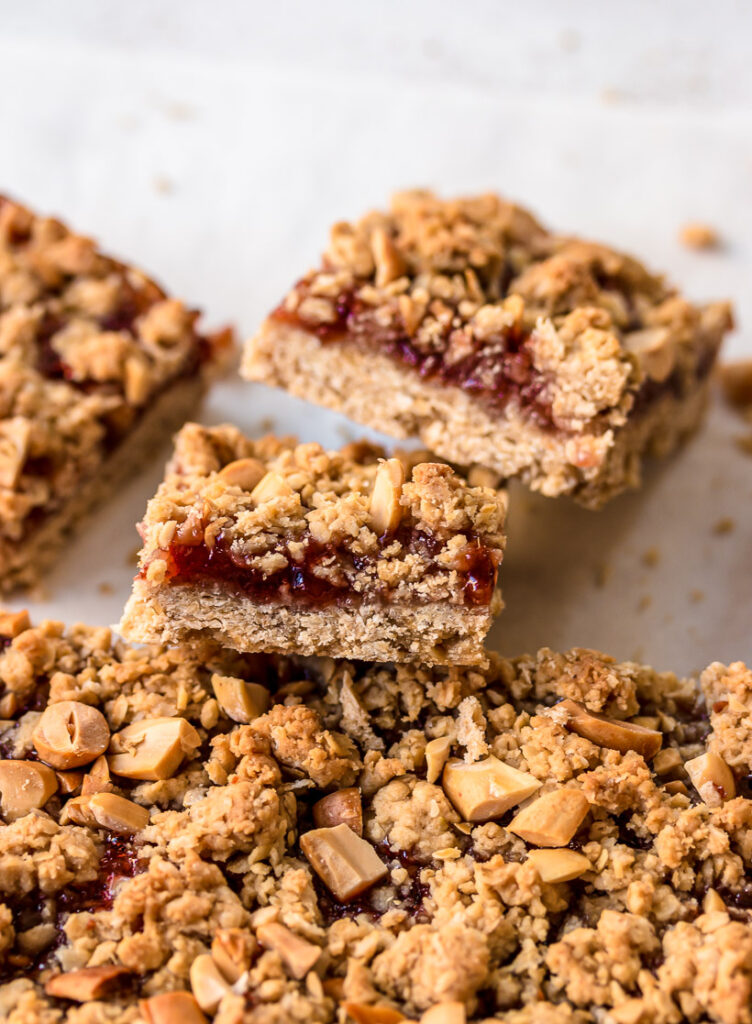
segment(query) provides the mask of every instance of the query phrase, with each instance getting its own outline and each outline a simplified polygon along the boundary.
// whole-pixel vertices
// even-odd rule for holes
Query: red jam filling
[[[234,551],[220,533],[212,549],[202,543],[194,546],[174,544],[154,554],[168,562],[166,581],[174,584],[218,581],[239,591],[257,603],[278,602],[311,606],[324,606],[334,604],[357,605],[362,602],[361,596],[350,588],[349,579],[353,573],[364,568],[368,560],[329,544],[323,545],[309,540],[303,560],[293,561],[283,549],[288,561],[286,568],[268,576],[248,565]],[[463,554],[459,571],[463,581],[463,599],[465,604],[472,607],[486,606],[490,603],[498,574],[496,555],[475,539]],[[417,531],[400,531],[398,537],[408,551],[433,554],[436,547],[435,539]],[[393,542],[394,537],[383,537],[382,542],[386,544]],[[325,578],[320,574],[324,567],[330,569]],[[389,592],[382,592],[382,598],[389,600]],[[139,575],[144,578],[146,566]]]
[[[370,314],[370,309],[351,292],[344,292],[338,298],[336,304],[336,319],[328,323],[314,323],[280,306],[272,314],[273,318],[302,328],[320,338],[322,342],[338,342],[345,337],[381,351],[397,362],[409,367],[425,379],[457,387],[474,395],[496,411],[500,411],[513,396],[539,425],[548,428],[554,426],[551,407],[546,397],[546,379],[534,368],[527,344],[530,335],[514,327],[480,344],[476,342],[470,351],[460,359],[447,360],[452,326],[448,326],[439,347],[425,350],[417,346],[403,325],[383,325]]]

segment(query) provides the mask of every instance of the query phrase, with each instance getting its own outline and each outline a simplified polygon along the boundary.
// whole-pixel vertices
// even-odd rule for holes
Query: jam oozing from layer
[[[345,338],[379,350],[394,360],[413,369],[425,379],[457,387],[477,397],[494,410],[501,410],[513,396],[530,417],[546,429],[554,426],[551,407],[546,395],[546,379],[534,367],[528,345],[529,335],[514,326],[480,343],[458,336],[458,330],[449,324],[434,347],[426,349],[418,345],[409,335],[403,323],[381,324],[370,310],[352,291],[341,293],[336,300],[336,318],[327,323],[315,323],[280,305],[272,314],[273,318],[302,328],[317,335],[323,342],[336,342]],[[464,354],[458,358],[450,357],[454,341],[460,341]],[[297,290],[305,292],[305,282],[299,282]]]
[[[232,548],[227,538],[220,533],[211,549],[203,543],[193,546],[172,543],[168,548],[157,550],[151,558],[158,557],[167,561],[166,581],[173,584],[205,582],[218,582],[238,590],[257,603],[278,602],[311,606],[324,606],[333,604],[356,605],[362,603],[361,595],[350,587],[351,576],[367,567],[369,560],[346,549],[309,540],[302,560],[293,561],[284,547],[279,549],[288,559],[286,567],[266,577],[261,571],[247,564]],[[474,539],[464,553],[458,571],[462,580],[463,603],[471,607],[486,607],[491,601],[498,573],[498,564],[496,554]],[[401,531],[398,536],[407,552],[434,553],[435,539],[417,531]],[[383,588],[378,595],[383,600],[390,600],[390,592]],[[382,543],[391,543],[394,537],[383,537]],[[148,565],[140,571],[141,578],[145,577]]]
[[[111,908],[114,901],[117,884],[124,879],[131,878],[145,869],[145,863],[139,859],[139,853],[131,838],[109,833],[104,838],[104,849],[96,879],[81,886],[72,885],[62,890],[57,899],[58,914],[66,914]]]

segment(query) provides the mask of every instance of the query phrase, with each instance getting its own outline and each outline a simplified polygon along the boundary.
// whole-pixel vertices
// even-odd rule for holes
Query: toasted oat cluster
[[[0,195],[0,577],[3,590],[35,578],[58,537],[97,497],[107,482],[106,473],[131,438],[138,437],[138,462],[142,464],[150,443],[163,438],[196,408],[202,389],[202,371],[230,341],[227,333],[201,338],[196,329],[198,314],[171,298],[141,272],[101,254],[90,239],[74,234],[56,220],[38,216]],[[38,543],[40,531],[54,526],[44,545]]]
[[[10,1024],[174,1024],[309,1021],[387,1024],[405,1019],[433,1024],[502,1018],[515,1024],[748,1022],[752,997],[752,829],[748,776],[752,747],[752,673],[741,664],[709,666],[698,683],[584,650],[493,660],[485,671],[233,655],[206,648],[130,648],[105,630],[46,623],[31,629],[23,614],[0,618],[4,648],[0,656],[0,812],[0,1016]]]
[[[727,303],[694,306],[636,260],[604,246],[550,233],[525,210],[494,195],[445,201],[426,191],[396,194],[388,212],[371,212],[356,223],[336,223],[321,265],[297,283],[247,347],[244,374],[281,386],[401,436],[416,432],[441,455],[462,464],[481,462],[507,476],[518,474],[544,493],[583,492],[590,504],[627,485],[636,471],[616,448],[615,433],[634,423],[628,442],[633,463],[668,418],[670,404],[690,399],[706,379],[731,316]],[[646,427],[648,410],[655,412],[660,398],[662,416]]]
[[[328,453],[320,445],[270,437],[250,441],[232,426],[208,428],[188,423],[177,436],[174,457],[140,527],[144,543],[133,597],[126,611],[122,629],[130,639],[179,641],[197,632],[244,651],[329,654],[402,660],[417,655],[433,661],[447,660],[446,645],[467,640],[466,646],[453,652],[471,661],[483,656],[483,638],[499,601],[495,587],[504,545],[505,493],[490,486],[472,486],[447,464],[428,461],[426,452],[385,459],[383,450],[362,442]]]

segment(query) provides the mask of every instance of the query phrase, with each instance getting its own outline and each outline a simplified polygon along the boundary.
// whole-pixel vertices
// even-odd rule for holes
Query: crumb
[[[637,607],[637,611],[640,612],[647,610],[652,604],[653,600],[651,595],[646,594],[641,596],[638,603]]]
[[[110,595],[114,593],[114,587],[108,582],[104,581],[98,584],[98,592],[104,596]]]
[[[609,563],[602,562],[595,565],[595,585],[600,588],[604,587],[613,574],[613,568]]]
[[[722,517],[713,525],[713,533],[717,535],[725,535],[734,531],[736,525],[734,519],[730,517]]]
[[[154,189],[160,194],[164,194],[165,195],[173,193],[175,189],[174,183],[166,176],[158,175],[154,177],[153,182]]]
[[[642,563],[647,567],[654,567],[660,562],[660,550],[655,546],[651,546],[642,554]]]
[[[274,431],[275,422],[273,417],[268,416],[261,419],[259,423],[259,430],[266,433],[270,433]]]
[[[711,250],[720,248],[721,242],[719,234],[712,226],[699,222],[691,222],[684,225],[681,229],[679,238],[683,246],[695,250]]]
[[[689,598],[692,603],[698,603],[702,602],[705,598],[705,593],[700,589],[694,589],[690,591]]]

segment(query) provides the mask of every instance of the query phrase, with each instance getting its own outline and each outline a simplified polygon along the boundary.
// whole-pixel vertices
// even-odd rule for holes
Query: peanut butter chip
[[[466,1013],[465,1004],[457,1001],[451,1001],[437,1004],[425,1011],[421,1017],[419,1024],[465,1024],[466,1020]]]
[[[371,845],[354,833],[348,825],[340,824],[331,828],[320,828],[304,834],[300,839],[301,849],[313,868],[325,884],[340,902],[348,902],[387,876],[388,870]]]
[[[112,992],[119,982],[131,976],[131,971],[121,966],[103,965],[84,968],[53,976],[45,984],[45,994],[55,998],[63,998],[83,1003],[100,998]]]
[[[509,809],[534,794],[541,784],[533,775],[515,769],[491,755],[484,759],[470,764],[455,758],[449,760],[444,768],[442,779],[442,786],[448,798],[466,821],[475,822],[485,822],[501,816]]]
[[[252,492],[265,475],[265,469],[262,463],[254,458],[242,458],[226,464],[219,473],[219,477],[227,484],[231,486],[236,486],[245,491]]]
[[[190,972],[190,981],[193,994],[200,1008],[210,1014],[214,1015],[223,997],[232,991],[231,987],[223,976],[211,955],[203,954],[195,958],[191,965]]]
[[[270,703],[270,695],[268,690],[259,684],[246,682],[238,678],[214,674],[211,679],[212,687],[218,702],[224,713],[235,722],[247,724],[265,713]]]
[[[195,999],[190,993],[183,991],[174,991],[161,994],[146,1000],[140,1000],[139,1008],[146,1024],[208,1024],[207,1020]]]
[[[591,868],[590,862],[586,856],[573,850],[563,849],[538,849],[529,851],[528,860],[535,865],[542,882],[552,884],[569,881],[579,877]]]
[[[110,740],[110,732],[106,720],[100,711],[79,701],[62,701],[47,706],[32,734],[32,740],[40,758],[55,769],[64,770],[81,767],[93,761],[106,750]]]
[[[200,737],[196,729],[186,720],[180,717],[164,717],[134,722],[113,736],[110,745],[109,767],[113,773],[127,778],[151,781],[165,780],[173,776],[185,757],[193,752],[200,744]]]
[[[654,757],[662,745],[663,737],[660,732],[632,723],[615,720],[589,711],[572,699],[565,699],[554,707],[555,714],[566,713],[566,725],[570,730],[600,746],[626,753],[632,750],[642,755],[646,761]]]
[[[320,827],[332,827],[342,824],[348,825],[357,836],[362,836],[363,822],[361,793],[358,788],[353,787],[338,790],[323,797],[313,805],[313,815],[314,823]]]
[[[54,772],[46,765],[17,760],[1,760],[0,765],[0,803],[3,817],[8,823],[25,815],[33,809],[42,808],[58,788],[58,782]]]
[[[544,847],[557,847],[566,846],[571,840],[584,820],[590,808],[588,800],[580,790],[565,788],[545,793],[520,811],[506,828],[528,843]]]
[[[402,489],[405,479],[405,470],[401,461],[397,459],[390,459],[381,463],[376,473],[369,508],[372,527],[377,535],[393,532],[398,526],[401,519],[402,509],[400,503]]]
[[[719,806],[724,802],[735,797],[736,793],[735,781],[732,772],[723,759],[713,752],[708,752],[686,762],[685,767],[691,781],[704,803],[710,807]]]
[[[113,793],[101,792],[88,797],[88,805],[97,823],[101,826],[119,834],[130,835],[138,832],[145,828],[149,821],[149,813],[148,809]]]
[[[348,1001],[342,1003],[342,1007],[350,1017],[358,1024],[398,1024],[405,1019],[403,1014],[397,1010],[387,1006],[371,1005]]]
[[[285,926],[274,921],[258,927],[256,934],[261,945],[278,953],[288,971],[294,978],[301,980],[311,970],[318,960],[321,954],[321,948],[301,938]]]

